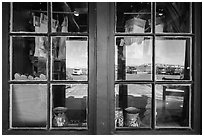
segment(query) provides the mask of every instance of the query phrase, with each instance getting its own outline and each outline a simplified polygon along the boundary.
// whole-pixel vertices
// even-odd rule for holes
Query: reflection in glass
[[[52,47],[53,67],[53,73],[52,78],[55,80],[84,80],[86,81],[87,80],[88,68],[88,41],[87,37],[52,37]]]
[[[35,36],[37,37],[12,37],[12,62],[12,74],[11,78],[14,80],[46,80],[47,78],[47,62],[48,48],[48,38],[46,37],[41,37]]]
[[[160,33],[164,32],[175,33],[188,33],[191,31],[190,26],[190,3],[188,2],[159,2],[157,3],[156,4],[156,10],[157,14],[156,19],[156,24],[155,31]]]
[[[116,38],[115,57],[115,70],[116,76],[115,74],[116,80],[151,80],[152,70],[151,68],[152,64],[152,38],[150,37],[137,36],[135,37],[118,37]]]
[[[156,60],[155,58],[156,66],[156,79],[159,80],[190,80],[190,45],[191,43],[190,38],[181,38],[161,37],[157,37],[155,43],[155,52]]]
[[[47,116],[47,85],[40,85],[42,84],[35,85],[27,84],[22,85],[24,84],[19,85],[15,84],[13,85],[11,85],[12,101],[11,100],[12,118],[12,122],[11,120],[12,127],[44,127],[46,126]]]
[[[47,26],[48,22],[47,13],[47,3],[45,2],[14,2],[13,5],[13,13],[12,11],[13,16],[10,17],[14,17],[12,19],[12,31],[19,32],[47,32]]]
[[[116,6],[117,12],[116,19],[117,17],[116,32],[137,33],[142,33],[151,32],[151,23],[150,25],[151,19],[151,3],[149,2],[129,2],[127,3],[123,2],[119,3],[119,1]]]
[[[53,106],[52,111],[53,109],[53,117],[52,119],[53,127],[87,127],[87,91],[88,85],[82,84],[70,84],[68,85],[54,85],[52,86]]]
[[[151,111],[151,104],[152,92],[152,88],[150,84],[117,84],[115,87],[115,98],[116,102],[115,117],[115,127],[134,127],[138,128],[145,127],[150,127]]]
[[[166,85],[156,85],[155,89],[156,97],[156,126],[159,127],[188,127],[190,123],[189,122],[189,106],[190,102],[189,98],[190,92],[190,85],[172,85],[168,84]]]
[[[88,3],[82,2],[53,2],[52,5],[52,10],[53,8],[52,15],[53,16],[52,23],[53,28],[54,26],[57,27],[57,30],[53,30],[52,32],[87,32],[88,30],[88,24],[87,26],[88,20]]]

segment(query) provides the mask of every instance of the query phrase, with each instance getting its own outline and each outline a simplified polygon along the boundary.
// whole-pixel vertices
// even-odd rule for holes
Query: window
[[[93,3],[81,2],[13,2],[11,3],[3,3],[3,34],[2,38],[3,60],[3,88],[2,93],[3,111],[3,134],[173,134],[189,134],[201,134],[201,109],[199,105],[201,101],[201,33],[200,29],[201,23],[201,3],[186,3],[170,2],[166,3],[156,2]]]
[[[191,3],[156,3],[156,8],[150,3],[117,3],[116,7],[117,13],[116,34],[115,32],[116,39],[115,54],[116,58],[115,62],[116,68],[116,85],[115,89],[116,99],[116,111],[117,127],[152,128],[178,128],[183,127],[190,128],[191,126],[190,108],[191,100],[191,90],[192,86],[191,73],[192,43],[191,41],[192,37],[191,28]],[[181,21],[182,19],[188,20],[188,24]],[[188,12],[183,12],[186,8]],[[166,35],[170,33],[172,36]],[[131,33],[131,36],[126,35]],[[183,36],[180,36],[186,34],[190,34]],[[182,10],[179,8],[183,7]],[[153,25],[153,20],[155,21]],[[187,33],[182,33],[186,31]]]
[[[9,52],[9,124],[9,129],[13,130],[40,129],[45,129],[49,130],[56,129],[77,129],[87,131],[88,125],[88,116],[89,112],[88,105],[89,96],[88,92],[89,84],[89,66],[88,61],[89,57],[88,46],[89,48],[88,3],[77,3],[55,2],[51,3],[41,2],[36,3],[24,2],[22,3],[14,2],[10,4],[10,23],[11,21],[9,36],[10,41]]]

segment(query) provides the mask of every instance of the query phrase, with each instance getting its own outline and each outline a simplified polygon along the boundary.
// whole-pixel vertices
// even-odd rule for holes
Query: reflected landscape
[[[53,37],[53,44],[52,42],[53,48],[53,79],[56,80],[62,80],[81,81],[87,81],[88,79],[88,54],[88,38],[86,37]],[[59,41],[64,41],[62,42],[57,42]]]
[[[116,37],[115,56],[115,80],[152,80],[152,45],[152,41],[151,37],[132,37],[127,36],[127,37]],[[155,41],[155,68],[156,80],[190,80],[190,44],[191,38],[185,38],[163,37],[157,37]]]

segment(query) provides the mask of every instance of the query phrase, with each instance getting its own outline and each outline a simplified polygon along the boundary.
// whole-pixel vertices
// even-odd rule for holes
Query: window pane
[[[52,22],[53,27],[57,27],[57,32],[87,32],[88,30],[88,3],[82,2],[53,2],[52,5],[53,12],[52,13],[53,18]],[[53,32],[56,32],[56,30],[53,30]]]
[[[155,89],[156,97],[156,126],[159,127],[186,127],[190,126],[189,120],[190,118],[189,114],[189,110],[190,98],[189,99],[190,93],[190,85],[174,85],[168,84],[166,85],[156,85]]]
[[[47,78],[47,63],[48,47],[48,43],[47,45],[48,38],[46,37],[39,37],[35,36],[37,37],[12,37],[12,54],[11,52],[12,60],[11,64],[12,68],[12,74],[11,79],[16,80],[46,80]]]
[[[115,98],[116,102],[115,117],[115,126],[118,127],[134,127],[139,128],[146,127],[150,127],[151,111],[152,88],[153,87],[149,84],[118,84],[116,85],[115,86]]]
[[[132,2],[124,3],[126,2],[116,3],[117,14],[116,17],[117,18],[116,27],[116,32],[134,33],[142,33],[151,32],[151,23],[150,25],[151,19],[151,3],[149,2]]]
[[[116,38],[115,57],[115,73],[116,80],[151,80],[152,78],[152,37],[146,37],[140,36],[130,37],[126,36],[128,37],[118,37]]]
[[[190,53],[191,39],[189,38],[184,38],[160,37],[156,37],[155,46],[155,52],[156,60],[155,58],[156,66],[156,79],[159,80],[190,80],[190,61],[191,51]]]
[[[158,2],[160,3],[156,3],[156,13],[157,11],[156,20],[156,26],[155,31],[160,33],[164,32],[175,33],[190,33],[191,31],[191,27],[190,29],[191,24],[190,15],[191,14],[190,9],[190,3],[186,2]]]
[[[86,81],[88,78],[87,79],[88,69],[88,41],[87,37],[52,37],[52,47],[53,67],[53,71],[52,78],[55,80],[82,80]]]
[[[45,2],[14,2],[13,5],[13,13],[12,11],[13,16],[10,17],[14,17],[12,19],[12,31],[19,32],[47,32],[47,26],[48,22],[47,13],[47,3]]]
[[[52,107],[53,114],[52,123],[53,127],[87,127],[87,95],[88,85],[84,84],[68,84],[66,85],[53,85],[52,88],[53,109]]]
[[[11,85],[11,91],[12,95],[11,102],[11,106],[12,122],[11,120],[12,127],[46,127],[47,119],[47,85],[43,85],[39,84],[40,85],[33,84],[35,85],[27,84],[22,85],[24,84],[19,85],[15,84],[13,85]]]

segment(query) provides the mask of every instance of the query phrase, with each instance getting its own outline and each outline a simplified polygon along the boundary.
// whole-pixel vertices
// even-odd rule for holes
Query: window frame
[[[117,135],[126,134],[132,135],[147,134],[202,134],[202,103],[202,75],[202,42],[201,35],[202,37],[202,32],[200,28],[202,25],[202,3],[194,2],[192,4],[192,10],[193,14],[192,19],[193,27],[192,31],[194,34],[192,46],[192,78],[193,82],[192,103],[192,129],[188,130],[184,129],[158,129],[154,130],[138,129],[133,129],[115,130],[114,120],[115,116],[115,112],[114,87],[115,83],[114,78],[114,66],[115,62],[114,55],[114,24],[115,19],[114,18],[115,14],[114,7],[115,4],[111,2],[98,3],[89,3],[89,26],[92,26],[92,29],[89,28],[89,65],[93,67],[90,67],[89,74],[89,106],[88,104],[89,110],[88,119],[89,121],[88,130],[75,129],[69,130],[44,130],[34,129],[30,130],[18,129],[9,129],[9,68],[9,23],[10,3],[6,2],[2,2],[2,13],[6,16],[2,16],[2,33],[5,35],[2,35],[2,50],[4,50],[2,53],[2,122],[2,134],[48,134],[61,134],[65,135],[72,134],[113,134]],[[109,28],[101,33],[96,30],[103,31],[104,26]],[[101,37],[102,36],[108,41],[102,44],[103,40],[102,40]],[[104,107],[100,104],[104,102],[104,98],[106,102]],[[105,89],[97,85],[104,84]],[[105,24],[98,25],[102,20]],[[104,57],[102,53],[108,55]]]

